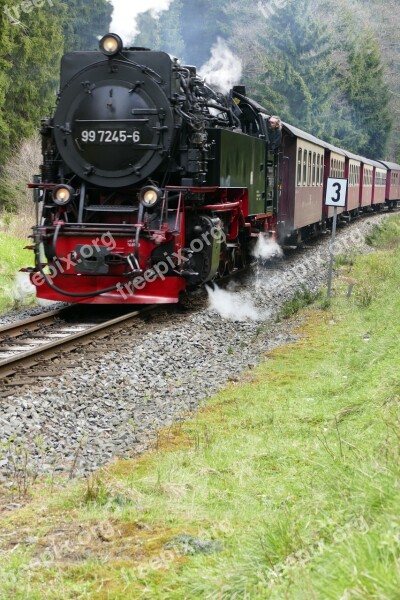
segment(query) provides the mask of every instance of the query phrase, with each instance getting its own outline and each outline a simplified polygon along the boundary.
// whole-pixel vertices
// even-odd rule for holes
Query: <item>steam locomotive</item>
[[[253,242],[262,234],[293,242],[328,226],[332,215],[322,204],[323,191],[328,175],[349,177],[349,205],[341,216],[349,218],[362,210],[394,205],[400,197],[400,165],[378,163],[345,152],[289,125],[276,129],[264,108],[247,97],[244,86],[235,86],[228,95],[213,90],[198,76],[193,66],[181,65],[175,57],[143,48],[124,48],[120,37],[109,33],[100,40],[100,51],[67,53],[62,59],[60,92],[54,117],[41,120],[43,162],[40,173],[30,185],[34,192],[36,223],[33,230],[35,265],[29,274],[40,298],[88,303],[117,304],[175,303],[187,288],[214,280],[244,266]]]

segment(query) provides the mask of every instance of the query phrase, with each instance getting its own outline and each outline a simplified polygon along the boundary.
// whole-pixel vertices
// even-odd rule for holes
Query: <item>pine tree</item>
[[[357,124],[357,128],[365,134],[366,140],[355,149],[358,152],[374,158],[382,158],[385,154],[388,139],[392,125],[392,117],[389,108],[389,94],[388,87],[384,80],[384,70],[381,60],[379,48],[376,40],[372,33],[368,32],[357,40],[349,52],[348,61],[348,69],[342,80],[342,88],[352,110],[353,122]]]
[[[210,49],[219,36],[224,36],[229,28],[227,15],[225,9],[231,3],[226,0],[199,0],[195,2],[191,0],[173,0],[167,10],[160,13],[157,17],[152,16],[152,10],[138,17],[138,25],[140,33],[135,39],[135,45],[144,45],[156,49],[164,50],[180,58],[185,63],[201,67],[210,57]],[[150,44],[153,39],[155,43]]]
[[[88,3],[87,0],[63,0],[63,4],[67,8],[63,22],[63,32],[65,40],[65,51],[86,50],[94,50],[98,48],[98,39],[108,32],[110,26],[113,7],[108,0],[92,0]]]
[[[136,24],[139,31],[132,43],[133,46],[144,47],[154,50],[164,50],[163,44],[161,44],[160,36],[161,32],[161,25],[162,21],[158,18],[155,18],[153,11],[150,10],[139,14],[136,20]]]
[[[311,0],[290,0],[281,8],[277,7],[272,14],[260,14],[258,21],[261,25],[255,41],[263,50],[263,65],[265,70],[261,75],[261,81],[256,83],[256,94],[261,103],[271,107],[271,112],[277,112],[286,120],[318,136],[324,132],[324,114],[330,101],[330,82],[333,72],[329,57],[331,50],[331,40],[324,27],[315,17],[313,13]]]
[[[0,98],[2,119],[1,127],[3,135],[0,156],[1,163],[7,158],[11,149],[24,138],[30,135],[40,124],[40,119],[53,103],[57,84],[58,66],[63,47],[63,39],[59,22],[60,12],[54,8],[46,7],[46,10],[40,9],[32,10],[28,13],[21,10],[16,24],[3,12],[2,43],[2,56],[6,63],[6,68],[2,73],[2,93]]]

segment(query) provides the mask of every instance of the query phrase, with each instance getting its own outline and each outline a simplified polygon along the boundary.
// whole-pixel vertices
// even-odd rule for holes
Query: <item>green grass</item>
[[[0,264],[0,313],[19,306],[23,303],[29,303],[33,302],[34,296],[29,294],[23,301],[20,297],[15,284],[17,274],[20,268],[33,265],[33,253],[23,248],[28,244],[28,240],[20,239],[0,231],[0,255],[1,259]]]
[[[303,289],[296,291],[292,299],[286,302],[283,306],[278,315],[278,320],[286,319],[292,316],[302,309],[312,304],[319,298],[321,298],[321,294],[318,292],[312,292],[303,286]]]
[[[366,237],[366,241],[369,245],[384,248],[394,248],[400,244],[400,215],[396,215],[388,219],[384,220],[380,225],[374,225],[370,232]]]
[[[193,418],[161,431],[153,451],[138,459],[120,461],[83,482],[61,484],[50,481],[33,487],[26,505],[0,517],[0,598],[63,599],[234,599],[399,599],[400,579],[400,378],[398,369],[400,254],[399,247],[356,258],[351,272],[357,283],[350,299],[340,292],[323,311],[317,305],[307,309],[298,342],[274,351],[239,384],[232,384],[214,398]],[[368,285],[369,302],[364,301],[363,285]]]

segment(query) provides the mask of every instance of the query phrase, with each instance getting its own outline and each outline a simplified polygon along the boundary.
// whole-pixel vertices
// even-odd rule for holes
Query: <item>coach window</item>
[[[304,150],[303,155],[303,185],[306,185],[307,183],[307,152],[308,151]]]
[[[316,176],[316,183],[318,187],[320,183],[320,156],[318,153],[317,158]]]
[[[320,155],[320,184],[322,187],[323,183],[323,179],[324,163],[324,155]]]
[[[298,151],[298,163],[297,170],[298,168],[297,175],[297,185],[299,186],[301,185],[302,165],[302,148],[299,148]]]
[[[312,160],[312,155],[311,151],[309,151],[308,156],[308,168],[307,185],[310,186],[311,186],[312,183],[311,178]]]
[[[313,155],[312,172],[312,185],[315,186],[316,184],[316,154],[314,151]]]

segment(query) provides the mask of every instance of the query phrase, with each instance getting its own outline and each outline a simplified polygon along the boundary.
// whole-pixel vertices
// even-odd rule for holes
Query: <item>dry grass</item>
[[[40,170],[41,156],[41,144],[39,135],[36,134],[30,138],[22,141],[20,145],[16,148],[10,161],[4,166],[0,182],[0,230],[18,238],[25,238],[29,235],[34,219],[34,205],[32,195],[32,190],[28,189],[27,185]]]

